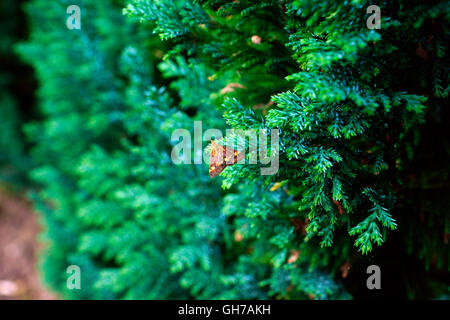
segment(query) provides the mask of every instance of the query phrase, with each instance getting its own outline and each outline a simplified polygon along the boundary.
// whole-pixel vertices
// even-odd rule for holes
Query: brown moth
[[[238,162],[244,158],[244,154],[238,151],[228,147],[224,147],[218,144],[211,140],[211,149],[209,169],[209,173],[211,178],[212,178],[220,174],[226,167],[234,164]]]

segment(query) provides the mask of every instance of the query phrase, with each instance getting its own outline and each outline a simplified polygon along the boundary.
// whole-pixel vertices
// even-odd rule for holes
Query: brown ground
[[[57,297],[43,287],[37,269],[37,256],[41,247],[36,238],[40,228],[38,224],[38,218],[36,214],[32,212],[29,202],[0,188],[0,300],[21,299],[54,299]]]

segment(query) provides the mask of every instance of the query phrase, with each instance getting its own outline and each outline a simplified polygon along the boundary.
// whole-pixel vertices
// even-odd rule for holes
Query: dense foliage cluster
[[[41,186],[32,198],[45,220],[47,249],[42,261],[46,280],[58,291],[71,298],[114,298],[163,299],[167,298],[288,299],[343,299],[365,295],[366,266],[380,264],[386,278],[386,292],[407,297],[437,297],[448,292],[450,214],[449,180],[450,168],[448,92],[448,3],[444,1],[381,1],[381,29],[370,29],[366,26],[368,1],[241,0],[237,1],[213,0],[56,1],[32,0],[26,7],[31,23],[31,39],[16,48],[23,58],[35,68],[39,84],[38,95],[41,120],[25,125],[27,137],[34,145],[32,156],[36,165],[29,175]],[[195,121],[202,121],[203,129],[220,128],[280,130],[280,168],[276,175],[262,176],[259,165],[236,164],[225,169],[220,178],[209,179],[207,165],[176,165],[171,161],[172,133],[177,127],[193,131]],[[82,9],[82,30],[70,30],[65,27],[65,9],[74,3]],[[66,290],[66,266],[79,265],[82,271],[82,290]]]

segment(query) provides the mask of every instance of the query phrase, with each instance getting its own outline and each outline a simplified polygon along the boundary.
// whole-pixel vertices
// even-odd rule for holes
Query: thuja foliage
[[[96,299],[267,298],[268,293],[259,286],[264,270],[252,261],[240,256],[247,248],[234,248],[234,231],[221,210],[223,193],[218,183],[208,177],[207,166],[176,167],[171,160],[173,130],[177,128],[193,129],[192,120],[203,120],[203,129],[224,127],[224,123],[214,105],[215,95],[226,83],[220,80],[211,83],[207,78],[213,71],[202,62],[188,61],[181,56],[162,62],[165,49],[151,29],[123,16],[121,2],[107,1],[99,2],[77,1],[83,16],[81,30],[68,30],[65,26],[65,10],[73,1],[52,1],[34,0],[26,6],[32,28],[30,40],[18,46],[18,51],[35,69],[39,83],[38,98],[42,119],[24,127],[28,137],[34,144],[32,155],[37,167],[29,174],[40,187],[33,196],[36,209],[41,213],[45,227],[43,238],[47,248],[41,259],[45,281],[66,298]],[[75,264],[81,269],[81,290],[68,290],[66,268]]]
[[[34,68],[39,82],[38,99],[42,119],[24,127],[33,146],[32,156],[37,166],[29,175],[41,186],[33,196],[36,207],[44,219],[47,248],[41,262],[45,278],[57,291],[70,298],[171,299],[175,298],[282,299],[341,299],[359,296],[367,278],[351,276],[360,268],[395,261],[402,294],[412,297],[435,297],[445,292],[447,283],[438,277],[449,271],[448,235],[449,231],[448,162],[448,112],[445,107],[448,90],[448,9],[444,1],[381,1],[382,29],[369,30],[366,25],[368,1],[206,1],[172,0],[100,1],[32,0],[26,8],[31,24],[31,38],[17,49]],[[204,128],[223,128],[280,130],[280,170],[273,176],[260,176],[260,165],[233,165],[224,170],[221,178],[209,179],[207,165],[176,165],[171,161],[172,132],[179,127],[193,131],[193,121],[201,120]],[[82,9],[82,30],[69,30],[65,27],[66,7],[75,4]],[[66,290],[66,267],[78,264],[82,273],[82,290]],[[413,264],[405,269],[404,261]]]
[[[420,258],[426,269],[440,270],[445,274],[449,269],[448,235],[449,231],[448,164],[448,113],[445,106],[448,101],[448,54],[449,10],[446,1],[381,1],[382,29],[369,29],[366,24],[369,1],[154,1],[137,0],[128,6],[126,12],[155,27],[154,31],[171,44],[167,57],[182,54],[204,61],[215,70],[214,79],[223,79],[229,73],[227,97],[222,107],[227,124],[235,129],[281,129],[280,169],[277,175],[260,178],[258,166],[235,165],[224,172],[223,188],[238,185],[239,193],[227,195],[223,211],[243,233],[246,245],[257,248],[249,257],[272,263],[272,274],[266,281],[271,291],[285,297],[295,296],[295,290],[320,298],[326,297],[317,270],[336,275],[350,265],[370,261],[364,256],[371,255],[371,261],[377,262],[376,248],[391,240],[396,256]],[[424,276],[421,290],[413,288],[417,275],[406,279],[409,297],[430,293],[423,287],[436,289],[435,283]]]

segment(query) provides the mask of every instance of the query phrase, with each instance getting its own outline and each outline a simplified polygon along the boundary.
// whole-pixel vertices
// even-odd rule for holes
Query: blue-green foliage
[[[432,259],[438,268],[449,269],[448,233],[449,219],[447,205],[431,206],[432,217],[428,227],[440,230],[418,237],[432,240],[433,248],[420,239],[415,242],[411,226],[424,231],[425,226],[416,224],[418,215],[411,219],[408,210],[417,211],[410,196],[421,192],[420,185],[412,187],[407,176],[427,175],[427,168],[412,168],[413,159],[421,159],[420,146],[434,144],[424,122],[446,127],[441,118],[449,115],[443,109],[448,93],[447,55],[449,9],[446,1],[381,1],[382,28],[371,30],[366,26],[368,1],[157,1],[135,0],[126,9],[126,14],[138,16],[142,23],[156,24],[155,32],[173,48],[168,55],[184,54],[204,61],[214,68],[218,79],[228,78],[228,97],[222,107],[227,124],[234,128],[248,129],[253,128],[280,129],[280,169],[277,175],[270,177],[259,177],[259,166],[235,166],[227,168],[222,175],[224,188],[239,184],[239,193],[226,196],[225,213],[233,218],[237,228],[241,228],[246,244],[256,252],[253,258],[263,262],[265,257],[272,261],[274,275],[282,271],[286,276],[285,286],[292,285],[296,290],[322,298],[330,296],[317,292],[308,285],[302,268],[322,270],[335,276],[345,262],[364,263],[363,257],[388,240],[393,231],[399,228],[410,254],[418,256],[429,264]],[[447,177],[448,169],[444,164],[449,158],[448,150],[437,147],[430,154],[440,153],[439,173]],[[265,282],[277,290],[281,290],[280,277],[273,277]],[[293,257],[297,268],[291,268],[288,252],[294,252]],[[252,247],[264,246],[263,254]],[[439,193],[445,190],[445,185],[438,185]],[[415,294],[412,289],[408,294],[411,298]]]
[[[31,41],[18,47],[24,57],[36,67],[39,84],[40,109],[45,119],[26,127],[29,138],[36,144],[32,156],[41,163],[30,175],[43,186],[35,198],[37,209],[44,214],[48,248],[42,260],[45,277],[54,288],[68,297],[81,298],[122,298],[151,299],[201,297],[211,297],[222,292],[219,275],[226,266],[222,263],[221,246],[225,223],[217,207],[220,202],[220,194],[200,167],[181,168],[173,165],[170,158],[172,130],[177,127],[190,127],[190,118],[182,109],[194,99],[184,95],[178,105],[174,103],[163,83],[155,74],[156,57],[163,47],[144,27],[139,27],[122,16],[120,6],[107,2],[78,1],[82,14],[82,29],[69,31],[65,27],[65,9],[69,2],[32,1],[27,9],[34,24]],[[161,64],[165,76],[174,78],[172,88],[195,89],[197,77],[205,71],[201,65],[191,67],[183,59]],[[80,265],[82,272],[82,291],[66,290],[66,267],[71,264]],[[206,105],[209,93],[215,87],[211,87],[195,97],[198,104],[190,106],[196,109],[199,118],[218,118],[213,109]]]
[[[345,265],[368,265],[367,253],[374,254],[400,233],[399,256],[416,256],[437,270],[448,270],[449,255],[445,242],[450,231],[445,179],[449,175],[447,119],[444,106],[448,92],[448,76],[443,69],[447,66],[448,10],[445,2],[389,1],[382,2],[382,30],[369,30],[366,26],[368,1],[274,1],[170,0],[100,1],[32,0],[26,8],[31,22],[31,38],[17,49],[34,68],[39,82],[38,99],[42,119],[25,127],[29,139],[34,145],[32,156],[38,166],[29,174],[41,187],[33,196],[37,208],[44,218],[47,249],[42,260],[45,279],[59,292],[68,298],[135,299],[213,298],[344,299],[352,297],[340,281],[346,277]],[[260,165],[234,165],[225,169],[221,178],[209,179],[207,165],[175,165],[171,159],[173,131],[179,127],[193,132],[194,120],[202,120],[203,128],[280,129],[280,169],[275,176],[260,176]],[[82,30],[68,30],[65,25],[67,5],[79,4],[82,14]],[[80,265],[82,272],[82,290],[66,290],[67,265]],[[409,297],[416,297],[418,291],[407,284]],[[440,132],[440,145],[431,143],[436,132]],[[446,291],[436,287],[427,296]]]

